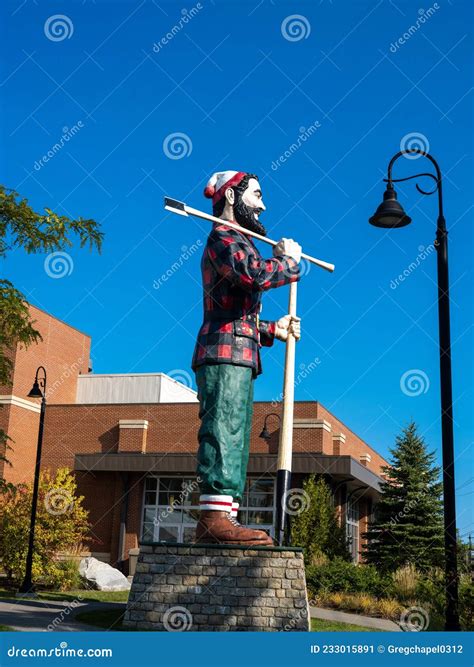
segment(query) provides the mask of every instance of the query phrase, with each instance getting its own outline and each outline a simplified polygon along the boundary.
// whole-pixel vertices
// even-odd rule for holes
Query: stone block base
[[[230,545],[203,545],[167,543],[148,543],[141,546],[124,620],[124,626],[141,630],[174,631],[308,631],[310,622],[302,549],[283,547],[238,547]]]

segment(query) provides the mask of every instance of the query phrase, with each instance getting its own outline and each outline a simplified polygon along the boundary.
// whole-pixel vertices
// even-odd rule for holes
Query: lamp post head
[[[265,424],[259,436],[261,438],[265,440],[269,440],[270,438],[270,433],[266,427],[266,425]]]
[[[267,421],[269,417],[275,416],[279,421],[281,424],[281,418],[279,414],[277,413],[270,413],[265,416],[263,428],[259,436],[261,438],[267,441],[271,439],[271,434],[267,428]]]
[[[39,386],[37,378],[36,377],[32,388],[28,394],[28,397],[33,398],[43,398],[43,394]]]
[[[376,227],[385,228],[399,228],[410,224],[411,218],[405,212],[403,208],[397,199],[397,195],[391,182],[388,182],[386,190],[384,193],[383,202],[380,204],[375,213],[369,220],[370,224]]]

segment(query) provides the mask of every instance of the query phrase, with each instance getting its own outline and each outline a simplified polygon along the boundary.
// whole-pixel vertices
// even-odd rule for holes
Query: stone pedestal
[[[237,547],[230,545],[203,545],[167,543],[142,543],[124,619],[124,626],[143,630],[174,631],[308,631],[310,621],[302,549],[283,547]]]

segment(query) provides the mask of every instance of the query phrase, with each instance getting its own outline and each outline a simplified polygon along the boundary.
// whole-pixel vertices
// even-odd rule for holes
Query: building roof
[[[180,376],[184,381],[183,383],[164,373],[129,373],[107,374],[86,374],[78,376],[77,391],[77,404],[120,404],[173,403],[192,403],[197,402],[197,392],[187,385],[191,380],[187,373],[181,371]]]
[[[163,453],[109,453],[105,455],[101,453],[85,454],[76,453],[73,467],[77,471],[98,473],[103,472],[131,472],[190,475],[194,475],[196,471],[196,455],[188,453],[175,453],[163,455]],[[349,490],[355,491],[359,489],[365,492],[379,493],[381,478],[371,470],[357,461],[349,455],[341,455],[337,456],[302,452],[294,452],[292,460],[292,472],[296,474],[323,474],[330,475],[334,480],[346,482]],[[251,454],[249,459],[248,474],[276,474],[277,468],[277,454],[261,454]]]

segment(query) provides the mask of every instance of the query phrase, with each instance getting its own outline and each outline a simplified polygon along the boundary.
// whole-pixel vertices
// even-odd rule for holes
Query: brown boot
[[[273,539],[264,531],[251,529],[243,527],[236,521],[232,521],[229,513],[224,511],[212,510],[201,510],[200,514],[200,518],[196,528],[196,543],[221,544],[229,544],[249,546],[273,546]]]

